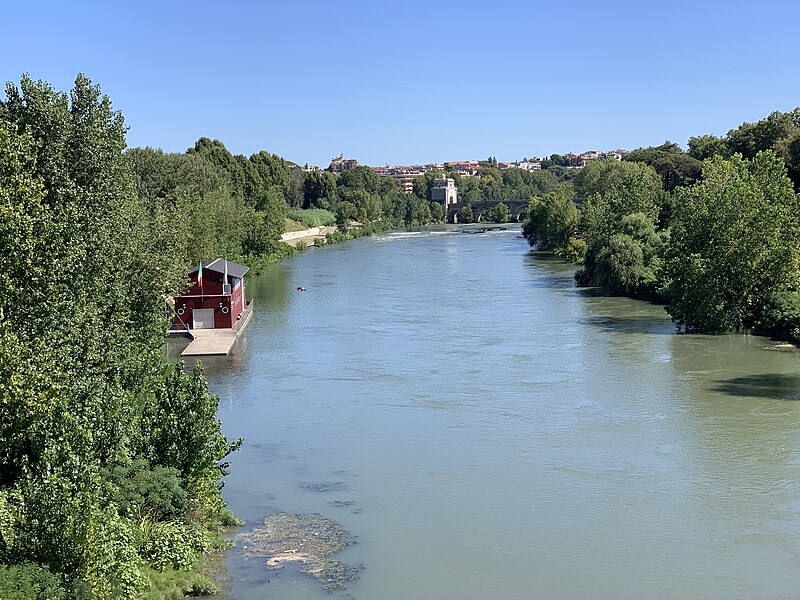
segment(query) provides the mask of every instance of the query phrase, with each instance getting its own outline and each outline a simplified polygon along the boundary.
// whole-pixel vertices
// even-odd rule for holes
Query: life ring
[[[222,313],[224,314],[228,314],[229,310],[228,307],[223,307],[222,309]]]
[[[184,308],[178,308],[177,313],[179,315],[183,315],[184,313]]]

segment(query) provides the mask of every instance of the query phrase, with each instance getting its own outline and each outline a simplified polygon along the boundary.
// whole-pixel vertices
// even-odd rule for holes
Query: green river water
[[[204,360],[211,389],[222,397],[219,414],[228,437],[245,437],[223,492],[231,508],[252,527],[270,513],[318,513],[341,523],[358,541],[336,555],[349,565],[362,566],[360,578],[332,596],[362,600],[498,600],[800,599],[800,353],[775,351],[769,339],[738,335],[710,336],[677,334],[663,308],[627,299],[601,297],[573,286],[572,267],[531,253],[514,226],[507,230],[468,235],[464,227],[388,233],[302,254],[246,281],[256,312],[232,356]],[[290,567],[269,571],[263,558],[246,558],[234,548],[225,563],[234,599],[319,599],[330,596],[318,581]]]

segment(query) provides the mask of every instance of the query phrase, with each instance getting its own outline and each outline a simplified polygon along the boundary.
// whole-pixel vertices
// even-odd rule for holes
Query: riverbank
[[[287,232],[281,235],[281,241],[295,247],[301,242],[305,242],[307,246],[314,246],[317,240],[325,238],[328,233],[332,234],[337,230],[336,226],[319,226],[303,230]]]

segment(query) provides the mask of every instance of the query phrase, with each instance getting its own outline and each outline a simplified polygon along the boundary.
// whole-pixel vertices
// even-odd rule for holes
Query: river
[[[469,236],[458,227],[387,233],[301,254],[246,282],[257,311],[232,356],[205,360],[210,387],[223,398],[218,412],[227,436],[245,438],[223,492],[232,510],[253,525],[270,513],[315,513],[336,519],[358,539],[337,557],[363,568],[358,579],[333,596],[363,600],[497,600],[796,599],[800,592],[800,354],[771,350],[771,341],[748,335],[678,335],[663,308],[627,299],[602,297],[574,287],[571,266],[530,253],[517,227]],[[235,599],[321,599],[330,596],[317,581],[292,569],[267,570],[262,559],[245,559],[234,548],[226,563]]]

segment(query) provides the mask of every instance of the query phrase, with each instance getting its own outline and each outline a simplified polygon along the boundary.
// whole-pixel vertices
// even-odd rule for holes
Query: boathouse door
[[[207,309],[196,309],[192,311],[193,329],[214,329],[214,308],[209,308]]]

